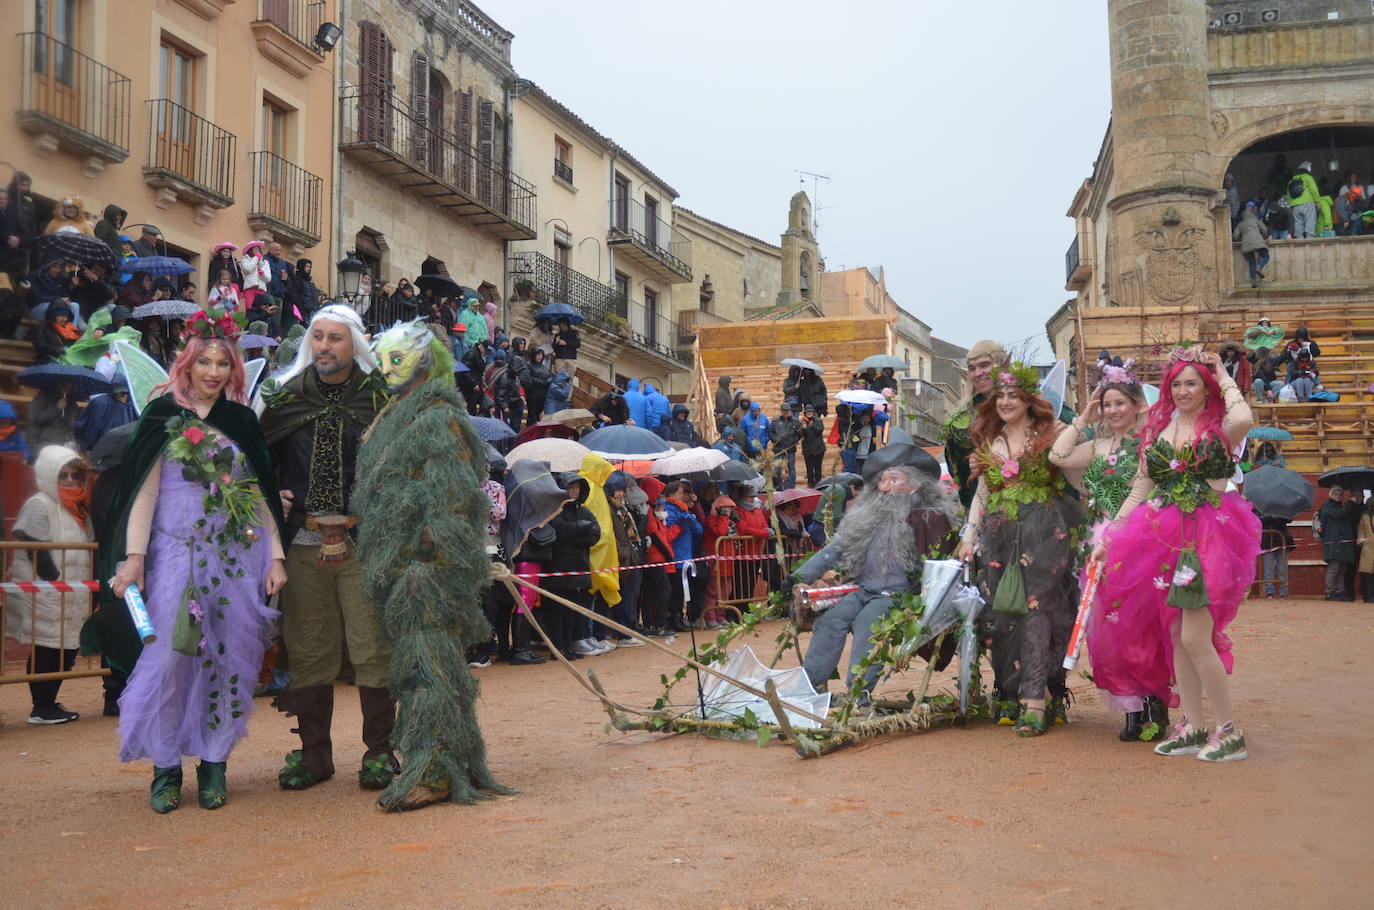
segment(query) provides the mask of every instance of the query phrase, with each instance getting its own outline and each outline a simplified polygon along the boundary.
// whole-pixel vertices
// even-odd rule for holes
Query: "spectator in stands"
[[[1270,202],[1265,218],[1265,222],[1270,230],[1270,239],[1275,241],[1291,238],[1292,220],[1291,210],[1288,206],[1286,196],[1275,196]]]
[[[38,391],[28,407],[28,437],[32,451],[40,454],[46,446],[65,446],[73,449],[77,448],[74,425],[79,410],[73,397],[73,382],[61,382]]]
[[[274,240],[268,247],[264,262],[268,269],[269,275],[266,292],[272,306],[276,308],[277,321],[269,321],[269,334],[277,337],[295,321],[285,304],[288,289],[293,273],[292,266],[282,258],[282,245]]]
[[[121,229],[127,216],[127,212],[118,206],[110,203],[104,209],[102,218],[95,226],[94,235],[106,243],[109,247],[117,262],[121,260],[122,254]]]
[[[823,461],[826,450],[825,431],[823,421],[818,417],[815,406],[809,403],[804,406],[801,434],[801,448],[807,471],[807,486],[814,489],[823,476]]]
[[[1284,599],[1289,597],[1288,564],[1288,551],[1296,546],[1288,527],[1289,523],[1285,519],[1273,516],[1261,516],[1262,537],[1261,542],[1263,591],[1266,598],[1278,597]]]
[[[418,302],[414,288],[407,278],[402,277],[397,283],[396,291],[392,296],[392,301],[407,311],[417,311]],[[299,271],[301,262],[306,260],[297,260],[297,271]]]
[[[137,257],[150,257],[159,255],[160,245],[165,248],[160,230],[156,226],[149,224],[142,224],[139,239],[134,242],[133,251]]]
[[[1236,383],[1238,388],[1243,390],[1251,386],[1251,363],[1239,342],[1230,341],[1223,344],[1218,352],[1223,365]]]
[[[800,374],[799,381],[798,399],[803,406],[809,404],[814,407],[818,416],[823,418],[828,415],[829,404],[828,399],[828,393],[825,383],[815,371],[808,368],[803,368]]]
[[[556,369],[568,371],[571,376],[576,370],[576,362],[581,344],[580,334],[572,325],[570,319],[565,317],[558,320],[558,332],[553,336],[551,344],[553,351]]]
[[[736,501],[714,490],[704,511],[703,554],[707,556],[729,555],[729,551],[722,551],[719,546],[720,539],[738,534],[739,514]],[[718,623],[723,614],[716,606],[720,601],[734,599],[733,570],[737,563],[723,560],[718,562],[708,563],[702,569],[709,574],[704,598],[705,610],[704,617],[708,628],[712,628],[712,623]],[[703,499],[707,491],[703,490]]]
[[[19,427],[17,414],[13,406],[7,401],[0,400],[0,452],[7,452],[12,451],[21,453],[27,462],[31,457],[25,435]]]
[[[730,375],[718,377],[717,387],[714,391],[714,413],[718,415],[726,415],[732,412],[734,405],[734,397],[730,386],[732,379]]]
[[[68,195],[61,200],[56,213],[44,230],[44,234],[67,233],[77,233],[89,236],[94,236],[94,229],[84,213],[81,197],[73,195]]]
[[[1241,205],[1239,193],[1235,186],[1234,176],[1229,173],[1224,176],[1223,189],[1229,210],[1232,229],[1237,225],[1241,216]]]
[[[229,271],[225,269],[221,269],[218,274],[216,283],[210,289],[207,299],[207,306],[223,306],[231,312],[236,312],[243,309],[238,287],[232,282],[232,277]]]
[[[1284,380],[1278,378],[1278,365],[1268,347],[1260,347],[1247,357],[1252,365],[1252,380],[1251,387],[1258,401],[1272,401],[1276,399],[1279,391],[1284,386]]]
[[[539,422],[544,415],[546,398],[552,379],[547,362],[547,351],[543,348],[536,348],[531,352],[527,362],[526,375],[523,381],[527,407],[527,425]]]
[[[6,238],[6,244],[12,249],[16,249],[23,253],[26,264],[33,240],[38,236],[36,204],[31,194],[32,181],[29,175],[22,171],[15,171],[8,188],[9,205],[12,211],[12,219],[8,226],[9,234]]]
[[[212,286],[219,282],[220,270],[228,270],[232,283],[242,289],[243,281],[238,260],[234,257],[234,253],[238,251],[238,245],[228,241],[224,241],[213,246],[213,256],[207,269],[206,278],[207,286]]]
[[[559,369],[549,384],[546,394],[544,406],[544,414],[550,416],[570,407],[572,388],[572,382],[570,374],[565,370]]]
[[[75,311],[80,313],[84,320],[89,320],[94,313],[116,299],[116,287],[107,280],[109,274],[107,266],[98,265],[80,267],[72,274],[69,297]]]
[[[198,302],[198,287],[194,281],[187,281],[182,284],[178,290],[178,298],[184,301],[193,303]]]
[[[587,609],[592,609],[593,597],[589,574],[591,548],[600,540],[601,530],[594,516],[585,504],[590,492],[589,481],[576,472],[568,472],[557,478],[570,497],[561,510],[549,523],[556,533],[545,571],[583,573],[545,578],[540,586]],[[549,598],[545,598],[540,617],[553,644],[565,658],[571,661],[582,657],[575,648],[573,639],[579,615]]]
[[[131,279],[122,289],[117,299],[120,304],[132,310],[154,300],[155,292],[153,277],[144,271],[134,272]]]
[[[523,418],[524,401],[521,395],[521,386],[514,372],[510,369],[506,350],[497,350],[494,354],[494,360],[489,369],[489,389],[495,410],[495,416],[506,421],[508,425],[518,432]]]
[[[1366,189],[1359,184],[1356,171],[1346,171],[1344,183],[1337,191],[1336,202],[1336,210],[1339,223],[1339,233],[1344,236],[1359,236],[1362,231],[1362,220],[1359,216],[1364,209],[1367,198]]]
[[[694,559],[702,554],[702,544],[704,529],[691,510],[690,500],[694,497],[689,486],[679,480],[666,485],[663,493],[666,516],[663,520],[666,530],[666,536],[672,547],[671,559],[676,563],[675,572],[669,579],[668,627],[680,632],[690,631],[700,616],[691,614],[691,603],[695,598],[694,588],[705,583],[706,571],[699,571],[693,576]],[[689,590],[684,591],[683,572],[688,572],[685,586]]]
[[[302,257],[296,263],[287,286],[285,306],[283,311],[290,314],[289,322],[284,322],[285,330],[289,332],[290,327],[296,323],[308,324],[313,313],[319,308],[321,296],[319,289],[313,280],[313,263],[311,259]]]
[[[1282,468],[1286,466],[1286,460],[1279,450],[1277,443],[1272,441],[1267,441],[1261,444],[1252,463],[1252,469],[1268,465]]]
[[[671,418],[671,406],[669,400],[652,381],[646,380],[643,385],[643,389],[646,399],[646,410],[647,428],[666,438],[666,428]]]
[[[626,501],[627,490],[632,480],[624,471],[614,471],[602,486],[608,498],[612,525],[614,533],[619,566],[639,566],[645,562],[645,550],[641,525]],[[620,600],[612,609],[612,618],[621,625],[643,632],[639,617],[642,592],[642,569],[624,569],[618,573]],[[631,647],[643,645],[643,641],[613,632],[609,637],[617,647]]]
[[[43,316],[43,323],[32,330],[30,337],[30,342],[35,352],[37,363],[60,361],[68,347],[81,337],[81,333],[72,323],[72,310],[64,298],[59,297],[47,306]]]
[[[1312,174],[1312,163],[1304,160],[1291,178],[1286,189],[1286,195],[1292,214],[1294,227],[1293,236],[1299,239],[1317,237],[1317,201],[1321,194],[1315,179]]]
[[[643,509],[644,530],[643,534],[646,547],[646,559],[649,564],[672,562],[673,550],[665,522],[667,517],[666,502],[661,495],[666,485],[655,476],[646,476],[637,482],[646,500]],[[650,637],[668,637],[676,631],[669,628],[666,605],[669,597],[667,586],[669,582],[678,583],[676,574],[663,566],[656,566],[644,570],[641,586],[641,621],[645,630],[644,634]]]
[[[728,424],[722,428],[720,437],[712,448],[725,453],[731,459],[741,463],[745,462],[745,456],[743,451],[736,441],[737,437],[737,432],[734,426]]]
[[[17,222],[17,211],[10,198],[10,190],[0,186],[0,272],[9,275],[22,275],[27,271],[28,261],[27,251],[22,247]]]
[[[1374,498],[1370,498],[1362,511],[1358,524],[1357,541],[1359,548],[1359,558],[1358,567],[1362,599],[1366,603],[1374,603]]]
[[[614,425],[624,425],[630,418],[630,412],[625,400],[623,392],[617,388],[613,388],[595,402],[591,409],[601,426]]]
[[[67,275],[65,262],[60,259],[52,259],[28,275],[30,310],[40,304],[48,303],[67,296],[69,291],[69,279]]]
[[[1319,371],[1313,362],[1311,350],[1303,349],[1297,352],[1296,357],[1289,362],[1287,370],[1287,380],[1297,402],[1304,402],[1310,400],[1312,394],[1320,385]]]
[[[1327,500],[1316,513],[1319,536],[1323,544],[1323,558],[1327,565],[1325,584],[1325,600],[1330,601],[1353,601],[1353,596],[1345,587],[1346,572],[1350,564],[1356,562],[1356,548],[1355,541],[1362,509],[1351,502],[1351,493],[1339,486],[1332,486]]]
[[[735,389],[733,401],[729,414],[733,424],[737,427],[741,427],[741,421],[749,414],[752,403],[750,396],[742,389]]]
[[[768,446],[770,438],[771,421],[762,413],[761,404],[751,401],[748,413],[739,422],[739,427],[743,437],[746,454],[751,458],[757,458]]]
[[[481,302],[478,297],[469,295],[465,298],[457,317],[462,321],[465,327],[463,337],[465,342],[470,346],[490,339],[487,322],[481,310]]]
[[[667,441],[682,443],[690,447],[701,445],[693,423],[689,418],[689,408],[684,404],[679,403],[672,406],[672,419],[667,427],[666,434]]]
[[[271,277],[270,268],[263,253],[263,242],[259,240],[251,240],[242,247],[242,255],[238,262],[239,270],[242,280],[240,286],[242,303],[250,313],[271,314],[271,300],[265,299],[259,302],[258,297],[267,297],[267,290]],[[249,319],[257,319],[263,316],[250,315]]]
[[[775,483],[777,489],[790,489],[796,486],[796,453],[801,441],[802,424],[793,416],[795,403],[789,400],[782,403],[779,409],[779,415],[772,423],[770,429],[775,460]]]
[[[883,367],[879,373],[870,383],[870,388],[875,391],[881,393],[886,389],[891,389],[895,393],[899,387],[898,381],[895,377],[895,373],[894,368],[890,367]]]
[[[645,396],[640,390],[640,381],[636,379],[629,379],[624,394],[624,401],[629,413],[629,420],[639,427],[649,428],[647,417],[647,401]]]
[[[87,466],[75,450],[54,444],[40,449],[35,468],[36,492],[25,502],[12,531],[15,540],[39,542],[91,542],[88,510],[90,495],[87,486]],[[48,591],[25,597],[21,609],[10,609],[7,636],[33,648],[28,663],[29,673],[49,673],[71,670],[77,653],[80,631],[87,612],[85,599]],[[91,553],[83,550],[19,551],[15,551],[10,576],[14,581],[75,581],[91,578]],[[54,725],[74,721],[80,716],[57,702],[62,680],[29,683],[33,708],[27,722],[36,725]]]
[[[790,400],[801,401],[800,390],[801,367],[794,365],[789,365],[787,373],[782,384],[782,397],[784,401]]]
[[[1249,267],[1251,287],[1257,287],[1260,279],[1264,278],[1263,270],[1270,258],[1266,242],[1269,232],[1268,227],[1258,219],[1253,201],[1246,203],[1245,208],[1233,230],[1233,240],[1240,242],[1240,249]]]

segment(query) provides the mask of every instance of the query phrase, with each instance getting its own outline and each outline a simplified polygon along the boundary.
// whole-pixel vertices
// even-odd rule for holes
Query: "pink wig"
[[[225,391],[229,399],[241,404],[247,404],[246,381],[242,359],[235,343],[220,337],[208,339],[194,335],[189,338],[170,369],[168,381],[154,390],[158,395],[170,390],[179,405],[193,411],[195,404],[190,372],[191,367],[199,356],[213,344],[223,351],[230,364],[230,376]]]
[[[1159,398],[1149,410],[1143,436],[1144,442],[1147,446],[1160,436],[1172,419],[1176,409],[1172,394],[1171,385],[1175,378],[1187,367],[1193,367],[1200,376],[1206,390],[1206,401],[1196,420],[1194,444],[1213,437],[1229,449],[1231,444],[1223,430],[1222,422],[1225,412],[1222,392],[1213,372],[1204,362],[1177,361],[1167,367],[1161,380]]]

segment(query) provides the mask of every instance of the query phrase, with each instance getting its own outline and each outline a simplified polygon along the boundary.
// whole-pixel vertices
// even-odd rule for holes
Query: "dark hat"
[[[806,412],[816,413],[816,407],[812,404],[809,403],[804,406],[803,410],[804,414]]]
[[[863,479],[866,485],[874,483],[880,474],[889,467],[911,467],[929,475],[933,479],[938,479],[940,475],[939,463],[931,455],[915,445],[903,443],[881,447],[866,459],[863,468]]]
[[[795,401],[790,399],[782,402],[779,410],[791,412],[795,409]]]
[[[161,231],[155,226],[151,224],[142,224],[142,232],[157,236],[161,236]]]

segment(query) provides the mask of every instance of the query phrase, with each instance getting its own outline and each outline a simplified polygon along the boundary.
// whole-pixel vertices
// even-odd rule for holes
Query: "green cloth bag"
[[[1166,601],[1166,605],[1188,610],[1204,608],[1210,603],[1206,590],[1199,557],[1195,549],[1189,548],[1182,552],[1176,565]]]
[[[993,600],[992,608],[993,612],[1010,615],[1026,615],[1028,611],[1024,578],[1021,564],[1019,539],[1020,531],[1018,526],[1016,542],[1011,558],[998,584]]]
[[[188,605],[196,590],[189,586],[183,593],[174,624],[172,646],[176,652],[190,656],[195,656],[199,653],[202,634],[201,623],[192,616]]]

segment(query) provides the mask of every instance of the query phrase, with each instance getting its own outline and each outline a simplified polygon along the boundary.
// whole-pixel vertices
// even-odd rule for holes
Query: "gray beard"
[[[908,522],[909,515],[916,510],[932,510],[944,512],[953,524],[955,511],[953,502],[937,481],[913,469],[905,469],[906,473],[916,491],[910,494],[881,492],[876,485],[866,487],[848,508],[836,532],[836,540],[840,552],[835,566],[849,578],[856,578],[863,572],[865,562],[871,552],[876,551],[884,564],[901,566],[913,573],[924,554],[916,552],[915,534]]]

